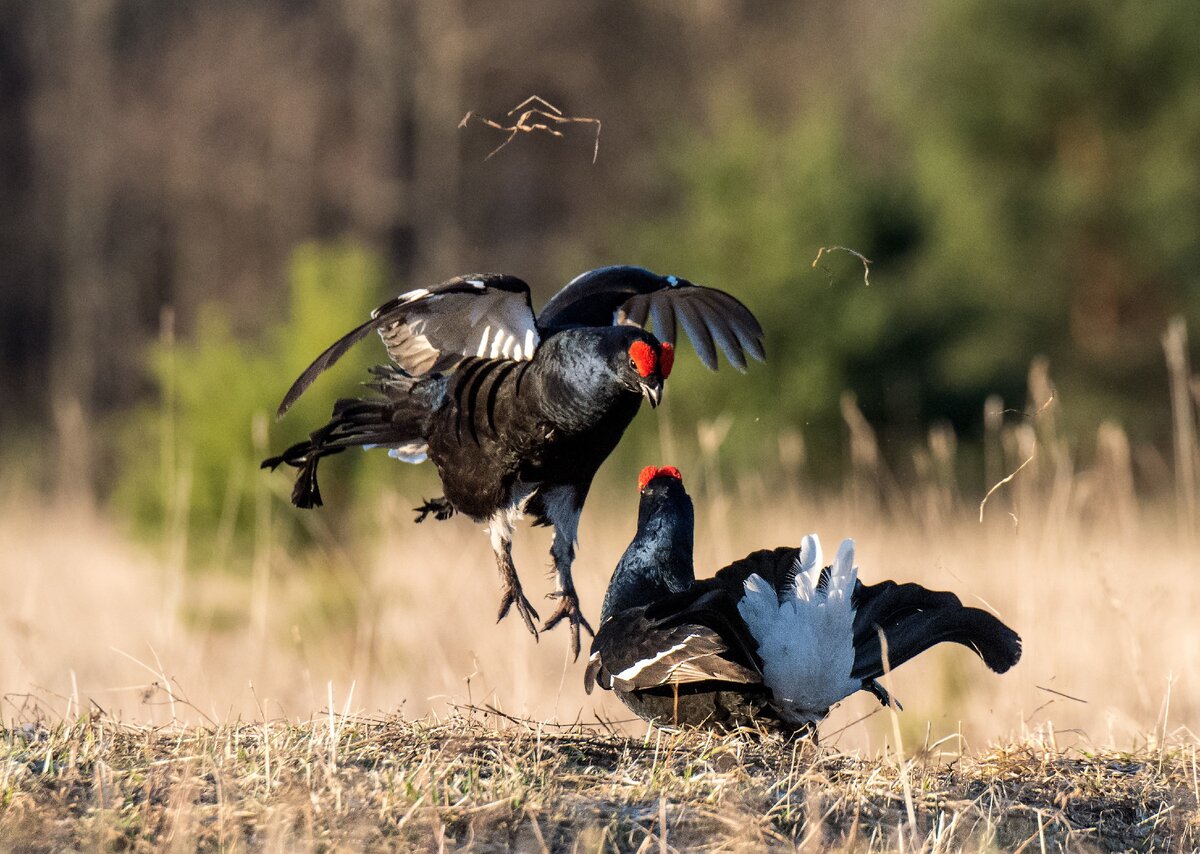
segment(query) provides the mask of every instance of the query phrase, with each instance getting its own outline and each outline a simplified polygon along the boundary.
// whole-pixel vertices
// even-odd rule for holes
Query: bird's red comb
[[[649,377],[658,367],[658,356],[650,345],[643,340],[634,341],[629,350],[629,354],[635,365],[640,376],[644,378]]]
[[[667,466],[659,467],[651,465],[645,467],[640,474],[638,483],[639,491],[643,490],[653,479],[660,476],[664,476],[674,478],[682,483],[682,476],[679,470],[673,466]]]
[[[663,342],[661,346],[660,363],[660,371],[662,379],[667,379],[672,370],[674,359],[674,348],[672,344],[668,342]]]

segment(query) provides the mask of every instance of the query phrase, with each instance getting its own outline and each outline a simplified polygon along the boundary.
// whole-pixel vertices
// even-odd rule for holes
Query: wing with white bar
[[[540,341],[526,283],[514,277],[495,274],[459,277],[433,289],[420,289],[403,295],[376,310],[373,316],[392,360],[409,374],[415,376],[448,368],[465,356],[520,360],[529,360]]]
[[[688,623],[666,627],[646,619],[645,608],[636,608],[616,615],[602,626],[593,643],[585,678],[585,689],[590,692],[592,685],[598,683],[603,688],[624,691],[640,691],[667,685],[714,681],[727,683],[756,684],[762,681],[757,671],[735,660],[736,654],[716,631],[706,626]]]
[[[404,293],[373,311],[370,319],[330,346],[299,377],[285,396],[277,414],[282,415],[320,374],[331,366],[355,344],[374,330],[379,333],[393,362],[411,377],[446,370],[465,357],[472,356],[517,360],[529,360],[541,341],[531,306],[529,286],[517,277],[490,273],[460,276],[429,288],[420,288]]]

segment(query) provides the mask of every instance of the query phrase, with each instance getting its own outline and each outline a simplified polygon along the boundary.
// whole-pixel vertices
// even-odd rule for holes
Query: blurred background
[[[402,0],[175,0],[6,0],[0,9],[0,675],[6,717],[32,696],[66,711],[93,703],[138,719],[256,714],[305,716],[327,705],[418,713],[481,700],[536,717],[625,716],[608,698],[585,698],[559,633],[534,644],[518,625],[492,626],[497,584],[486,539],[467,520],[413,527],[408,508],[437,492],[435,473],[374,455],[342,455],[322,468],[326,508],[310,514],[289,506],[290,477],[259,472],[257,461],[315,428],[383,350],[368,341],[276,423],[272,413],[286,387],[317,353],[388,296],[461,273],[497,269],[528,280],[537,306],[577,273],[609,263],[635,263],[734,292],[766,326],[768,363],[711,375],[686,353],[658,412],[642,414],[602,473],[584,516],[577,576],[591,614],[635,523],[634,477],[645,463],[679,463],[698,502],[701,574],[758,547],[796,543],[807,532],[858,538],[864,579],[895,577],[982,597],[1027,637],[1027,659],[1005,679],[987,678],[963,652],[941,651],[897,676],[909,726],[952,732],[965,724],[982,739],[1055,720],[1121,739],[1200,711],[1200,631],[1186,605],[1200,595],[1197,517],[1200,315],[1200,6],[1193,2],[826,0],[799,3]],[[594,165],[595,124],[563,125],[564,138],[522,133],[488,159],[507,134],[478,122],[458,127],[468,110],[499,121],[530,95],[603,125]],[[544,532],[520,532],[517,565],[534,591],[547,564]]]

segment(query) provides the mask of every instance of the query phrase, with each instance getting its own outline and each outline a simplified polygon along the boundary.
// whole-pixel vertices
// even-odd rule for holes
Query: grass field
[[[757,547],[794,543],[813,530],[830,542],[854,535],[863,580],[913,580],[993,610],[1024,636],[1024,658],[1012,672],[998,678],[961,648],[938,648],[891,675],[891,689],[906,709],[894,718],[866,694],[849,699],[825,721],[820,748],[740,735],[722,741],[648,731],[607,694],[587,696],[561,631],[533,642],[516,620],[492,623],[498,591],[486,538],[465,519],[413,527],[408,511],[419,495],[386,494],[376,506],[378,536],[347,546],[328,536],[303,553],[260,541],[247,575],[193,571],[169,537],[160,547],[135,544],[106,516],[77,503],[48,503],[12,487],[0,502],[0,713],[0,836],[9,846],[51,849],[75,846],[355,849],[369,844],[538,850],[757,848],[774,844],[860,849],[1187,848],[1200,844],[1195,723],[1200,719],[1199,547],[1185,495],[1149,504],[1135,496],[1128,444],[1114,427],[1102,430],[1094,463],[1081,470],[1041,422],[995,435],[1001,474],[1033,459],[991,496],[983,514],[944,477],[953,445],[937,435],[915,455],[916,484],[901,491],[880,464],[867,433],[852,433],[854,471],[835,495],[812,492],[799,470],[783,490],[754,475],[723,482],[704,458],[684,470],[698,513],[697,566],[703,575]],[[597,493],[584,514],[577,578],[586,611],[594,617],[609,573],[634,530],[632,483]],[[522,529],[515,555],[531,597],[547,591],[547,532]]]
[[[278,721],[181,730],[120,726],[98,714],[47,729],[31,723],[5,734],[0,750],[0,838],[27,851],[90,848],[137,850],[374,850],[593,851],[750,850],[797,847],[809,850],[1186,850],[1200,844],[1200,814],[1197,810],[1196,741],[1172,742],[1134,752],[1059,750],[1051,737],[1004,742],[968,756],[930,744],[904,762],[889,752],[876,757],[740,734],[726,737],[656,732],[635,740],[595,727],[555,727],[468,713],[443,720],[325,716],[301,724]]]

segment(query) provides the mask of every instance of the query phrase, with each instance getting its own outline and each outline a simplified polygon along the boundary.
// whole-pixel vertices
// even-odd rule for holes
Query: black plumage
[[[614,691],[637,715],[657,723],[725,727],[758,726],[811,734],[833,704],[858,690],[871,691],[885,706],[891,700],[877,680],[884,675],[885,642],[888,669],[897,667],[940,642],[954,642],[975,651],[992,671],[1004,673],[1020,659],[1021,643],[1017,634],[988,612],[964,606],[955,594],[889,581],[867,586],[858,581],[849,540],[830,566],[822,566],[817,539],[807,537],[803,546],[756,551],[718,571],[714,577],[696,581],[692,558],[694,511],[677,469],[649,467],[641,473],[638,530],[611,579],[584,678],[589,693],[596,684]]]
[[[573,648],[578,655],[580,625],[591,631],[581,613],[571,574],[579,515],[596,471],[614,448],[645,398],[656,406],[673,360],[674,318],[678,316],[705,363],[714,368],[717,346],[740,369],[750,357],[762,359],[761,328],[749,310],[728,294],[633,267],[608,267],[583,274],[558,293],[538,318],[533,315],[528,286],[518,278],[497,274],[468,275],[404,294],[378,308],[369,320],[326,349],[287,391],[279,410],[281,416],[317,376],[372,331],[379,332],[393,365],[373,369],[375,398],[338,400],[329,423],[262,465],[273,468],[283,462],[299,469],[292,499],[298,507],[321,505],[316,473],[319,460],[352,446],[383,447],[405,462],[433,461],[446,493],[418,507],[418,522],[430,515],[442,520],[458,513],[487,522],[504,589],[499,618],[514,605],[535,637],[537,613],[522,592],[511,557],[512,525],[525,514],[556,530],[551,550],[556,572],[559,605],[542,630],[569,620]],[[641,328],[650,317],[662,338]]]

